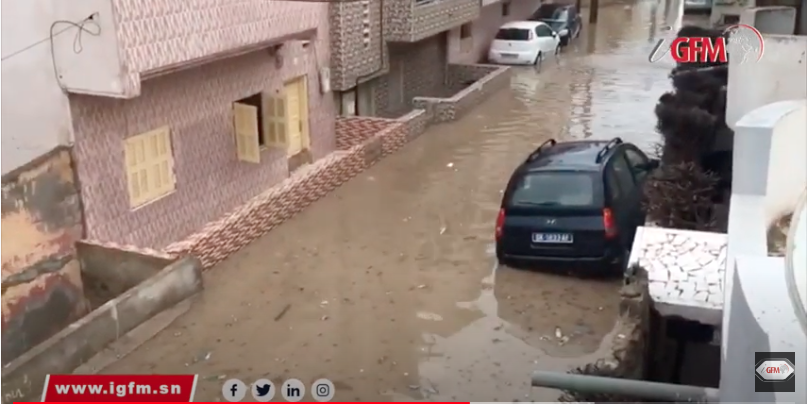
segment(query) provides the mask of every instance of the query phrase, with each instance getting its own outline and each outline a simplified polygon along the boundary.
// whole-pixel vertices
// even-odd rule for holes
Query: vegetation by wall
[[[6,364],[88,312],[84,297],[79,262],[76,257],[75,243],[83,234],[82,211],[69,148],[59,147],[2,177],[2,365]]]
[[[722,210],[717,207],[725,202],[731,182],[731,151],[714,152],[716,139],[731,131],[726,124],[726,87],[728,80],[728,64],[704,62],[680,64],[670,74],[674,90],[661,96],[655,110],[658,121],[657,128],[664,140],[658,149],[662,167],[653,173],[646,184],[645,197],[649,221],[663,227],[696,230],[711,230],[724,231],[725,221]],[[678,33],[678,37],[708,37],[715,38],[724,35],[722,31],[706,29],[694,26],[684,26]]]

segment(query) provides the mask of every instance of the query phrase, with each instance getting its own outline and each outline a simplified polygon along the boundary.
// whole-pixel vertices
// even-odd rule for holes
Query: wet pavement
[[[546,61],[540,72],[531,67],[516,68],[510,89],[501,91],[457,122],[430,128],[424,135],[205,274],[206,290],[186,315],[131,354],[107,369],[105,373],[196,373],[201,375],[196,401],[221,401],[221,382],[232,377],[249,382],[266,376],[278,384],[290,377],[309,383],[322,376],[335,382],[337,401],[469,400],[473,401],[556,400],[557,391],[530,388],[529,373],[535,369],[563,371],[605,356],[617,312],[619,281],[587,280],[546,271],[527,271],[496,267],[492,249],[493,228],[502,189],[513,169],[535,146],[552,137],[563,139],[622,137],[648,150],[655,141],[653,107],[660,94],[668,89],[669,63],[650,65],[646,57],[652,47],[651,1],[602,8],[596,31],[587,25],[580,37],[557,61]]]

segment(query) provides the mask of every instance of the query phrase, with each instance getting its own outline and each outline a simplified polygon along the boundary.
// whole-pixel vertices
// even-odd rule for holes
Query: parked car
[[[534,21],[540,21],[546,23],[559,34],[561,40],[560,42],[561,46],[567,46],[571,41],[579,36],[582,29],[582,19],[574,5],[552,4],[542,4],[527,20]]]
[[[684,12],[702,12],[711,11],[713,0],[684,0]]]
[[[578,141],[559,143],[552,139],[539,146],[513,173],[505,190],[495,227],[496,255],[501,264],[540,262],[568,262],[596,264],[624,269],[637,227],[644,224],[645,213],[641,204],[641,190],[647,174],[658,166],[658,161],[650,158],[634,145],[617,138],[609,141]]]
[[[547,23],[528,21],[507,22],[500,28],[491,44],[488,54],[489,61],[497,64],[538,65],[548,56],[557,54],[560,48],[559,43],[559,35]]]

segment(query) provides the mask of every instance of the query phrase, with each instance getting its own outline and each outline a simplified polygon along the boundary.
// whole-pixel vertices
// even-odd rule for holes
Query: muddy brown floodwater
[[[278,385],[288,377],[309,383],[322,376],[335,382],[336,400],[550,401],[557,398],[557,391],[530,388],[530,372],[535,369],[564,371],[602,356],[618,310],[618,281],[582,280],[574,277],[496,267],[492,249],[493,226],[503,187],[513,169],[533,148],[548,138],[568,139],[619,136],[648,148],[655,140],[653,105],[667,86],[668,64],[651,65],[646,60],[657,24],[651,22],[655,1],[605,7],[597,27],[586,26],[581,37],[557,60],[546,61],[541,72],[531,67],[515,69],[511,87],[498,93],[457,122],[433,127],[398,153],[377,164],[316,204],[206,273],[205,290],[187,314],[125,358],[104,371],[108,373],[200,373],[196,401],[220,401],[223,379],[238,378],[248,383],[266,376]],[[288,310],[278,321],[274,318],[288,306]]]

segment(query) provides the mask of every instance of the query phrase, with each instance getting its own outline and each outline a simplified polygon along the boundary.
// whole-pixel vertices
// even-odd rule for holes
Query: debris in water
[[[560,327],[556,327],[555,332],[555,334],[556,338],[561,339],[563,338],[563,335],[561,330]]]
[[[324,315],[321,317],[321,321],[325,321],[329,319],[329,316],[328,315]]]
[[[454,164],[451,162],[447,164],[448,169],[449,168],[452,168]]]
[[[323,307],[329,304],[330,303],[326,300],[323,300],[320,304],[321,307]]]
[[[274,321],[278,321],[287,313],[291,306],[291,304],[288,304],[275,316]]]
[[[441,321],[444,319],[438,314],[429,312],[425,312],[421,311],[416,313],[416,316],[421,319],[431,321]]]
[[[440,235],[446,234],[445,233],[447,230],[447,226],[442,226],[440,230],[440,234],[439,232]]]
[[[427,287],[425,284],[420,284],[422,285],[417,286],[417,289],[423,289]]]

